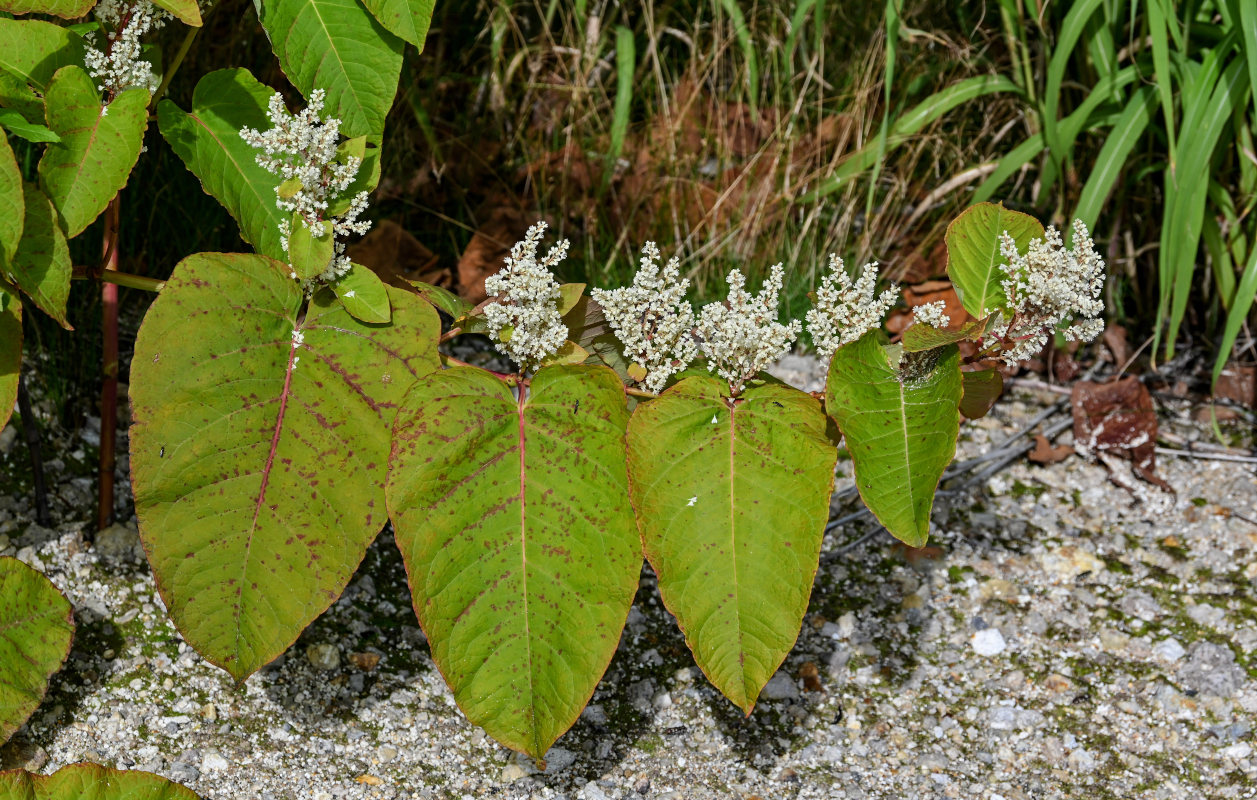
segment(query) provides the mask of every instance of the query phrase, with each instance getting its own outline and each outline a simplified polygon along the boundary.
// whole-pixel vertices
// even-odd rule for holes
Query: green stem
[[[143,276],[120,272],[111,269],[105,270],[98,276],[91,276],[85,268],[76,267],[71,277],[76,280],[84,280],[98,278],[103,282],[125,287],[139,289],[156,293],[161,292],[165,285],[165,281]]]
[[[161,83],[151,99],[150,105],[155,107],[157,103],[164,95],[171,81],[178,70],[190,49],[192,43],[201,28],[192,27],[188,29],[169,67],[165,71]]]

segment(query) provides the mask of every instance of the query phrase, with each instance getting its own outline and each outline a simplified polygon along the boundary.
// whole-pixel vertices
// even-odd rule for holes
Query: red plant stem
[[[114,487],[118,370],[118,285],[102,281],[102,370],[103,376],[100,407],[101,430],[99,460],[97,529],[102,530],[112,524],[114,511]],[[106,209],[103,248],[107,255],[105,269],[116,271],[118,263],[117,246],[119,219],[119,198],[115,197]]]

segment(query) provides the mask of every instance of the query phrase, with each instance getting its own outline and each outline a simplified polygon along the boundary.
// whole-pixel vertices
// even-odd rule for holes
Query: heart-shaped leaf
[[[89,762],[85,762],[63,767],[52,775],[36,775],[23,770],[0,772],[0,797],[16,800],[200,800],[191,790],[148,772],[117,770]]]
[[[352,264],[350,270],[337,281],[332,287],[343,306],[351,315],[362,322],[383,324],[390,321],[391,315],[388,290],[378,276],[370,268],[357,264]]]
[[[68,655],[74,631],[73,610],[71,604],[45,576],[15,558],[0,556],[0,743],[5,742],[39,706],[47,689],[49,679],[61,666]]]
[[[82,16],[96,4],[97,0],[0,0],[0,11],[5,11],[17,15],[33,13],[46,14],[60,17],[66,19],[74,19]]]
[[[627,432],[631,494],[647,557],[657,574],[662,601],[675,616],[699,667],[725,696],[749,715],[759,694],[794,645],[806,610],[827,519],[837,450],[826,435],[827,422],[816,399],[791,387],[769,384],[748,388],[736,402],[729,399],[727,384],[705,376],[682,380],[658,398],[637,405]]]
[[[105,109],[102,105],[94,81],[80,67],[70,66],[57,71],[45,95],[47,124],[61,139],[47,148],[38,166],[41,186],[57,210],[68,238],[76,236],[91,224],[126,183],[142,149],[147,120],[148,91],[138,88],[122,91]]]
[[[946,230],[947,271],[966,311],[979,320],[995,312],[1006,310],[1007,302],[1002,283],[1007,277],[1000,266],[1008,262],[1000,253],[1001,233],[1009,232],[1021,252],[1025,251],[1031,239],[1044,237],[1045,231],[1041,223],[1032,216],[1004,208],[1002,204],[980,203],[964,211],[951,222]]]
[[[397,36],[409,43],[415,45],[422,53],[435,7],[436,0],[363,0],[364,4],[384,27]]]
[[[22,234],[25,215],[25,202],[22,176],[7,137],[3,137],[3,141],[0,145],[0,268],[11,262],[17,250]]]
[[[66,308],[72,273],[72,266],[69,248],[50,201],[35,184],[23,183],[25,226],[17,251],[8,268],[18,287],[29,296],[38,307],[67,329],[73,329],[66,318]]]
[[[200,181],[204,190],[223,205],[239,225],[242,238],[261,254],[286,261],[287,254],[280,242],[280,223],[290,216],[276,206],[277,177],[256,163],[257,152],[239,136],[240,129],[268,130],[271,126],[266,107],[274,91],[259,82],[246,69],[227,69],[208,73],[199,80],[193,94],[191,113],[186,113],[171,101],[163,100],[158,104],[157,115],[161,132],[188,168]]]
[[[22,341],[22,304],[16,288],[10,286],[4,281],[0,279],[0,431],[7,425],[16,402],[20,372]]]
[[[326,115],[341,119],[341,133],[348,137],[369,136],[378,139],[382,134],[387,113],[392,104],[400,75],[404,43],[380,25],[357,0],[260,0],[259,17],[284,72],[305,97],[309,98],[315,89],[326,91]]]
[[[609,369],[587,366],[564,366],[539,369],[523,402],[516,401],[509,386],[481,369],[459,367],[432,374],[414,386],[397,418],[386,496],[410,582],[416,612],[431,644],[434,659],[468,719],[507,746],[539,758],[577,718],[614,653],[636,589],[642,552],[626,489],[624,432],[628,417],[622,385]]]
[[[306,307],[301,287],[288,277],[287,266],[260,256],[204,253],[183,260],[152,305],[138,335],[132,371],[132,476],[141,537],[170,615],[191,646],[241,680],[283,652],[301,631],[338,596],[385,520],[383,488],[391,428],[397,406],[415,379],[437,368],[438,318],[430,306],[404,291],[390,291],[395,323],[388,326],[365,325],[352,318],[329,291],[318,292]]]
[[[957,345],[917,353],[905,353],[900,345],[883,345],[876,330],[837,350],[830,365],[825,407],[841,429],[853,461],[857,487],[866,505],[891,534],[912,547],[922,547],[928,538],[931,510],[939,479],[954,456],[959,428],[958,405],[961,399],[961,377]]]

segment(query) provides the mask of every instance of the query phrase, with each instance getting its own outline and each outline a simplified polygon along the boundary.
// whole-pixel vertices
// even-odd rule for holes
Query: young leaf
[[[1007,277],[1001,267],[1006,261],[1000,253],[1000,235],[1007,230],[1017,244],[1019,251],[1024,252],[1032,238],[1041,238],[1046,234],[1043,226],[1034,217],[1004,208],[1002,204],[980,203],[964,211],[948,226],[945,237],[947,256],[947,271],[966,311],[975,318],[981,319],[993,312],[1006,310],[1007,301],[1001,284]]]
[[[553,364],[561,364],[568,365],[585,363],[589,357],[589,353],[585,349],[571,341],[565,341],[554,354],[545,359],[543,363],[548,365]]]
[[[12,149],[8,142],[7,137],[3,137],[0,147],[0,270],[11,262],[17,250],[22,234],[25,215],[25,205],[22,176]]]
[[[0,556],[0,744],[6,741],[38,707],[47,689],[49,679],[61,666],[68,655],[74,630],[73,608],[70,603],[45,576],[15,558]],[[0,783],[0,796],[6,796]]]
[[[341,120],[341,133],[348,137],[369,136],[378,139],[382,134],[387,113],[392,104],[400,74],[404,43],[380,25],[357,0],[260,0],[259,17],[285,74],[307,99],[315,89],[325,89],[327,115]]]
[[[66,19],[74,19],[82,16],[96,4],[97,0],[0,0],[0,10],[17,15],[22,15],[32,13],[46,14],[60,17]]]
[[[364,4],[376,19],[388,30],[405,41],[416,46],[422,54],[435,6],[436,0],[363,0]]]
[[[153,0],[154,5],[168,12],[185,24],[194,27],[201,27],[203,22],[197,0]]]
[[[306,224],[300,214],[294,213],[290,219],[290,232],[288,244],[288,262],[297,278],[304,281],[312,279],[326,270],[335,253],[334,249],[335,241],[330,221],[325,220],[321,221],[322,233],[316,236]]]
[[[707,376],[684,379],[658,398],[637,405],[627,436],[631,494],[647,557],[658,576],[661,599],[675,616],[699,667],[725,696],[749,715],[763,686],[777,670],[797,638],[809,598],[828,513],[837,450],[826,434],[826,419],[815,399],[797,390],[774,384],[750,387],[731,408],[727,385]]]
[[[854,464],[857,487],[866,505],[891,534],[912,547],[923,547],[928,537],[931,511],[937,484],[954,455],[959,429],[959,405],[962,395],[958,348],[954,344],[921,353],[904,353],[901,345],[883,345],[876,331],[836,350],[827,381],[826,408],[843,433]]]
[[[388,290],[385,285],[371,269],[358,264],[352,264],[350,270],[335,283],[332,288],[347,312],[352,316],[362,322],[379,324],[388,323],[391,318]]]
[[[990,410],[1003,391],[1003,374],[994,368],[962,373],[962,396],[959,406],[960,412],[968,419],[977,419],[986,415]]]
[[[59,142],[60,137],[44,125],[31,123],[17,110],[10,108],[0,108],[0,127],[17,136],[31,142],[38,143]]]
[[[390,431],[396,408],[414,380],[437,368],[438,316],[425,302],[399,290],[390,291],[395,324],[369,327],[353,319],[327,290],[316,294],[306,309],[301,287],[288,277],[288,266],[260,256],[204,253],[185,258],[150,308],[138,335],[132,371],[132,477],[141,535],[160,590],[173,621],[193,648],[240,680],[275,658],[339,595],[385,520],[383,489]]]
[[[415,384],[397,416],[386,496],[410,582],[416,612],[431,644],[433,658],[467,718],[505,745],[538,758],[575,722],[615,651],[636,589],[641,566],[640,542],[627,496],[624,435],[628,415],[621,383],[609,369],[589,366],[544,367],[533,376],[528,396],[519,404],[506,384],[482,370],[458,367],[436,373]]]
[[[8,268],[18,287],[29,296],[36,305],[69,331],[73,329],[67,320],[66,309],[72,273],[72,263],[68,245],[59,225],[51,202],[33,183],[23,183],[25,226],[17,251]]]
[[[407,281],[419,295],[429,302],[438,310],[457,320],[471,310],[471,304],[444,288],[419,281]]]
[[[140,154],[147,122],[148,92],[139,88],[124,90],[109,104],[107,113],[102,116],[102,105],[95,83],[82,68],[70,65],[58,71],[49,86],[45,100],[48,126],[61,137],[61,141],[48,147],[38,165],[41,186],[57,210],[68,238],[76,236],[92,223],[125,184]]]
[[[22,304],[15,288],[0,279],[0,431],[7,424],[16,402],[21,360],[22,336]]]
[[[0,773],[0,797],[28,800],[198,800],[198,796],[188,789],[156,775],[136,770],[117,770],[89,762],[84,762],[63,767],[52,775],[40,775],[21,770]]]
[[[55,73],[64,66],[83,64],[86,45],[81,36],[63,27],[41,20],[16,20],[0,18],[0,71],[12,74],[43,94]],[[0,97],[7,102],[7,97]]]
[[[287,260],[287,254],[280,244],[279,223],[290,216],[276,207],[276,178],[256,162],[256,152],[238,135],[241,128],[268,130],[271,125],[267,113],[267,105],[274,91],[259,82],[246,69],[226,69],[208,73],[198,81],[193,94],[191,113],[186,113],[170,100],[158,103],[157,115],[161,132],[188,168],[200,181],[204,190],[223,205],[239,225],[242,238],[262,254],[280,260]]]
[[[569,283],[560,285],[560,297],[557,304],[559,316],[564,316],[573,310],[582,297],[586,288],[586,284],[582,283]]]
[[[925,324],[915,323],[905,330],[902,337],[903,350],[907,353],[920,352],[968,340],[976,340],[987,334],[998,320],[998,315],[993,314],[984,319],[971,321],[954,330],[937,329]]]

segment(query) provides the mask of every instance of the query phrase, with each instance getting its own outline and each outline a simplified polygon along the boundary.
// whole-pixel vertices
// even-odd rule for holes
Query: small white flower
[[[915,322],[927,325],[934,328],[946,328],[951,322],[949,315],[945,313],[946,301],[941,300],[916,306],[913,310]]]
[[[535,369],[543,360],[557,351],[567,341],[568,329],[562,322],[558,309],[560,288],[551,271],[567,254],[569,242],[561,239],[540,262],[537,258],[537,248],[547,226],[545,222],[537,222],[526,232],[525,239],[515,244],[502,270],[486,279],[485,290],[496,299],[483,309],[491,335],[498,349],[523,369]],[[501,342],[503,331],[510,331],[507,341]]]
[[[94,16],[108,29],[102,49],[97,48],[97,32],[90,32],[85,37],[89,45],[85,53],[85,64],[91,77],[98,82],[97,90],[114,96],[127,88],[143,87],[151,94],[155,92],[159,83],[150,63],[141,57],[142,45],[141,38],[150,31],[161,28],[170,17],[168,13],[155,7],[150,0],[101,0],[94,10]],[[102,108],[102,117],[108,113]]]
[[[732,270],[727,277],[729,292],[727,301],[709,303],[700,310],[696,332],[700,348],[708,363],[708,369],[729,382],[732,393],[739,393],[746,382],[783,355],[801,332],[801,323],[796,320],[784,325],[777,321],[780,290],[784,279],[782,263],[773,267],[759,294],[754,296],[745,290],[745,277],[737,270]]]
[[[869,331],[879,327],[885,314],[895,303],[898,297],[898,286],[891,286],[875,298],[875,291],[880,271],[876,263],[865,264],[859,278],[853,283],[847,273],[842,259],[832,253],[829,257],[829,271],[816,291],[815,307],[806,313],[807,326],[818,355],[827,360],[840,346],[856,340]]]
[[[698,356],[698,344],[693,332],[696,322],[691,304],[683,299],[690,283],[679,276],[679,260],[674,257],[660,270],[658,263],[661,257],[655,243],[647,241],[642,249],[642,256],[631,286],[612,290],[592,289],[592,298],[602,307],[604,315],[623,347],[623,355],[647,371],[641,383],[648,392],[660,393],[671,376],[685,369]]]
[[[291,333],[292,345],[295,348],[304,343],[304,332],[294,328]]]
[[[326,213],[332,202],[342,199],[361,167],[361,159],[349,156],[342,164],[336,156],[340,141],[340,120],[333,118],[321,119],[325,98],[324,89],[312,91],[307,108],[295,115],[288,112],[280,93],[275,93],[268,102],[268,117],[273,126],[265,132],[243,127],[239,133],[244,141],[259,151],[256,157],[257,163],[281,179],[276,188],[276,205],[280,210],[297,213],[310,232],[320,236],[324,235],[324,222],[330,219],[332,236],[336,238],[332,256],[325,269],[306,285],[307,294],[322,284],[333,283],[349,271],[352,263],[345,253],[344,237],[364,234],[371,228],[371,222],[358,219],[368,206],[368,192],[362,191],[353,196],[347,209],[339,215],[329,217]],[[279,224],[281,246],[286,250],[292,233],[290,221],[284,218]]]
[[[1063,331],[1068,340],[1090,341],[1103,331],[1101,292],[1104,286],[1105,266],[1083,221],[1074,220],[1074,248],[1065,249],[1059,231],[1053,226],[1048,227],[1043,238],[1031,240],[1025,254],[1020,254],[1013,239],[1006,231],[1001,238],[1001,253],[1008,262],[1001,267],[1008,276],[1003,282],[1008,311],[992,329],[991,336],[1013,343],[1000,357],[1011,365],[1036,355],[1060,323],[1072,318],[1073,324]]]

